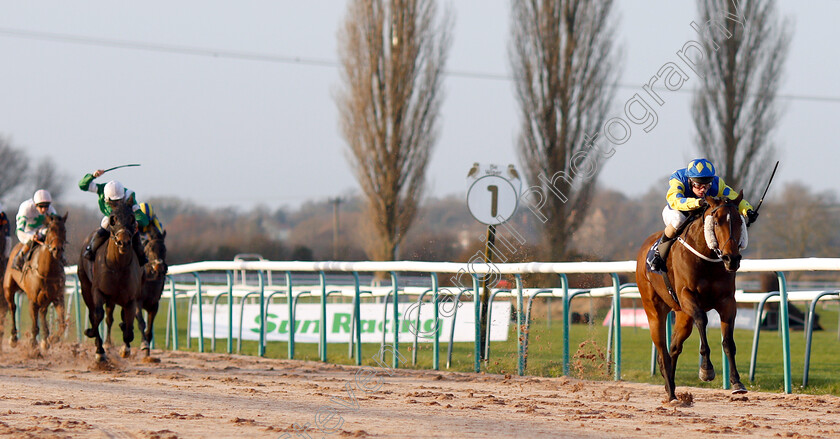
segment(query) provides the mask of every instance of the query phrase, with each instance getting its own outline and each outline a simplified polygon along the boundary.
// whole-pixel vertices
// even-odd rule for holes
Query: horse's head
[[[704,213],[704,234],[708,247],[714,251],[723,262],[727,271],[734,272],[738,270],[741,260],[740,247],[742,235],[743,220],[737,208],[743,197],[743,192],[741,192],[736,199],[705,197],[709,204]]]
[[[124,254],[132,249],[132,239],[137,230],[137,224],[132,210],[130,206],[124,202],[117,202],[112,205],[112,210],[109,218],[110,232],[110,238],[115,244],[120,254]]]
[[[151,280],[159,280],[165,275],[168,269],[167,265],[165,261],[166,257],[166,249],[164,239],[166,235],[165,231],[162,233],[158,232],[156,228],[152,227],[144,247],[144,253],[149,261],[145,266],[147,278]]]
[[[45,217],[45,229],[44,245],[49,251],[53,258],[62,261],[66,243],[66,229],[65,225],[69,212],[62,216],[51,214]]]

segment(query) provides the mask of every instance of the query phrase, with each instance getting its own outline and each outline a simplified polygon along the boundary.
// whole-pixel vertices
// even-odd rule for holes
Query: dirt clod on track
[[[730,395],[728,391],[677,387],[692,399],[676,405],[663,404],[664,386],[621,382],[593,382],[564,378],[546,378],[341,366],[311,362],[263,359],[237,355],[152,351],[159,363],[141,361],[135,349],[131,358],[121,360],[115,350],[110,353],[110,367],[95,367],[91,346],[57,345],[41,357],[4,344],[0,357],[0,437],[74,437],[185,438],[208,437],[290,438],[305,437],[446,437],[461,438],[484,437],[642,438],[655,437],[690,438],[779,437],[810,438],[840,437],[840,398],[829,396],[789,395],[752,392],[744,395]]]

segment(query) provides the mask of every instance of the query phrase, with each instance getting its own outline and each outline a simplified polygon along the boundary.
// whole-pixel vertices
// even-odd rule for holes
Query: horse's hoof
[[[104,363],[107,362],[107,358],[105,354],[104,353],[100,354],[101,353],[97,353],[96,355],[95,353],[95,360],[100,363]]]
[[[49,346],[49,344],[46,340],[42,340],[40,343],[40,348],[45,351],[48,350]]]
[[[130,355],[130,348],[124,346],[121,350],[120,353],[121,357],[124,358],[128,358]]]
[[[18,340],[15,338],[11,338],[10,341],[10,347],[15,348],[17,346]]]
[[[716,375],[714,369],[700,369],[699,372],[699,378],[703,381],[707,382],[712,381],[714,380]]]
[[[733,384],[732,385],[732,394],[744,394],[748,392],[744,385],[740,383],[735,383]]]

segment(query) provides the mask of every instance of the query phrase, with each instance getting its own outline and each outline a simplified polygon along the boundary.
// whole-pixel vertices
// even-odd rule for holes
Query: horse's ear
[[[116,225],[115,224],[115,219],[114,215],[111,215],[109,218],[109,224],[112,226]]]
[[[740,203],[743,199],[743,195],[744,191],[742,188],[739,192],[738,197],[734,200],[733,200],[735,204],[740,204]]]
[[[165,238],[167,233],[165,230],[164,230],[162,234],[162,237]]]
[[[69,210],[68,213],[67,211],[63,217],[63,222],[67,222],[66,221],[69,215]]]

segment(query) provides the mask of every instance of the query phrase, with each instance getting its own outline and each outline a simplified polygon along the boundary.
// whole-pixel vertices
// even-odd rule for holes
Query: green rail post
[[[234,275],[232,271],[228,270],[226,273],[228,290],[227,294],[228,302],[228,328],[227,351],[228,354],[232,354],[233,349],[233,289]],[[214,335],[215,333],[215,326],[214,328]]]
[[[434,324],[433,355],[433,370],[439,370],[439,338],[440,334],[439,325],[440,325],[438,304],[439,290],[438,278],[436,273],[430,273],[433,292],[433,309],[435,326]],[[419,324],[416,330],[419,331]],[[420,313],[418,309],[418,317]]]
[[[474,365],[474,371],[478,374],[481,370],[480,366],[481,360],[481,332],[480,321],[481,303],[479,293],[479,282],[476,275],[472,273],[473,282],[475,313],[475,347],[474,356],[475,360]]]
[[[396,273],[392,271],[390,274],[392,283],[393,291],[393,334],[394,338],[393,343],[394,348],[392,366],[396,370],[399,366],[399,321],[398,302],[399,304],[398,295],[398,281]]]
[[[562,273],[558,275],[560,277],[563,294],[562,298],[563,314],[563,376],[569,376],[570,352],[570,330],[569,305],[568,280],[567,275]]]
[[[260,331],[258,354],[261,358],[265,356],[265,334],[266,328],[265,321],[266,317],[264,296],[265,280],[262,270],[257,271],[259,282],[259,302],[260,324]]]
[[[74,289],[73,296],[74,306],[74,310],[76,322],[76,329],[78,342],[81,343],[82,342],[83,330],[82,331],[83,324],[81,314],[81,308],[79,292],[79,282],[77,274],[74,278]]]
[[[780,301],[780,315],[782,322],[780,327],[782,328],[783,358],[785,386],[785,393],[788,394],[792,393],[791,361],[789,331],[789,323],[788,304],[785,275],[780,271],[776,272],[779,281]]]
[[[177,309],[176,294],[176,286],[174,280],[174,278],[170,276],[169,279],[170,279],[171,303],[170,305],[172,322],[172,338],[173,342],[172,344],[175,351],[179,350],[178,337]]]
[[[326,328],[326,302],[327,298],[326,287],[325,273],[321,270],[319,273],[321,292],[321,306],[320,315],[319,338],[319,351],[320,359],[323,363],[327,361],[326,336],[327,333]]]
[[[352,272],[354,278],[354,303],[355,313],[356,317],[355,322],[350,323],[354,325],[356,341],[355,348],[356,365],[361,365],[361,332],[360,299],[360,283],[358,273],[356,271]]]
[[[523,292],[521,276],[520,274],[515,274],[515,279],[517,291],[517,337],[518,359],[518,375],[523,377],[525,370],[525,364],[523,334],[524,317],[523,306],[524,306],[523,299]]]
[[[287,300],[288,312],[289,330],[288,353],[288,359],[294,359],[295,351],[295,319],[294,300],[291,271],[286,271],[285,274],[288,298]]]
[[[614,322],[613,329],[615,332],[613,339],[614,344],[615,372],[614,379],[617,381],[621,379],[621,323],[620,316],[621,312],[620,303],[620,281],[616,273],[610,273],[613,283],[615,289],[614,294],[614,313],[613,318]]]
[[[190,273],[194,276],[197,291],[196,293],[198,308],[199,339],[198,342],[199,348],[199,352],[204,353],[204,343],[203,320],[202,301],[201,286],[201,282],[199,274],[195,272]],[[189,340],[191,334],[187,334],[188,340]]]

